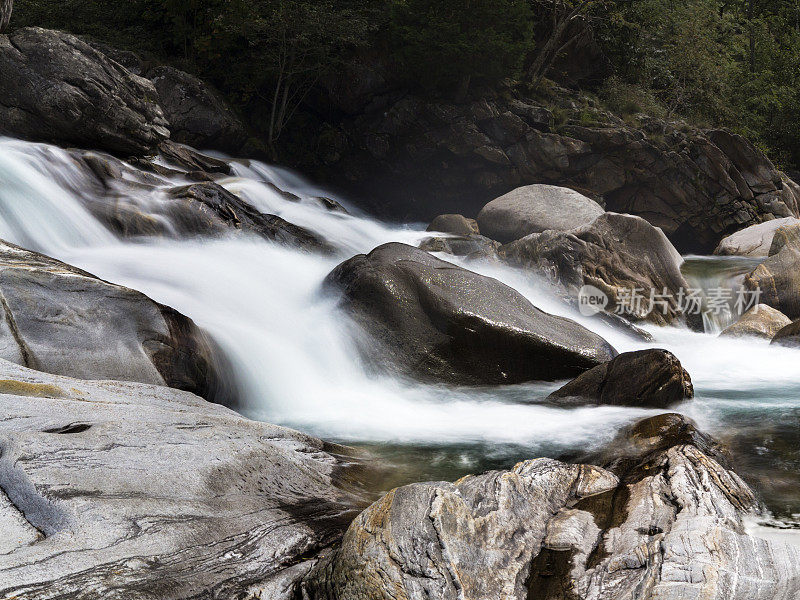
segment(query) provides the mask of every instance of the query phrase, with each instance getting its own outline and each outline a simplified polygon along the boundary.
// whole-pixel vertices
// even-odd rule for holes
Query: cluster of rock
[[[595,198],[609,210],[641,216],[662,230],[681,252],[711,253],[723,236],[747,226],[776,218],[798,216],[800,189],[747,140],[725,130],[700,130],[687,125],[638,115],[629,122],[600,108],[592,98],[555,86],[546,100],[532,98],[521,89],[511,88],[461,104],[426,99],[395,88],[380,73],[387,67],[375,64],[358,80],[365,85],[329,96],[344,115],[321,143],[325,164],[317,169],[320,176],[347,187],[357,196],[382,199],[373,209],[390,216],[415,220],[430,219],[438,213],[475,212],[488,200],[527,184],[547,183],[569,187]]]
[[[541,600],[679,600],[694,598],[721,600],[791,600],[800,594],[800,548],[751,537],[745,533],[743,518],[756,503],[751,489],[730,469],[716,444],[680,415],[668,414],[641,421],[622,433],[598,466],[565,464],[551,459],[526,460],[508,471],[496,471],[455,481],[414,484],[393,490],[356,517],[335,552],[324,555],[300,584],[302,596],[311,600],[402,599],[504,600],[534,598]]]
[[[0,36],[0,76],[5,83],[0,91],[0,134],[29,139],[100,149],[127,156],[154,154],[162,142],[168,138],[200,147],[231,151],[239,150],[246,139],[245,129],[238,118],[217,93],[206,84],[174,68],[159,65],[150,66],[131,53],[117,51],[100,44],[93,45],[66,33],[38,28],[24,28]]]

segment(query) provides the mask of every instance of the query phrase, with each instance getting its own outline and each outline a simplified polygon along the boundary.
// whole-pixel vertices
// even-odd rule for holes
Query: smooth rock
[[[770,250],[776,230],[784,226],[800,224],[800,220],[792,216],[779,219],[775,219],[751,226],[741,230],[722,239],[714,251],[714,255],[727,255],[765,257],[770,254]]]
[[[112,379],[164,385],[190,391],[209,399],[230,400],[224,376],[218,369],[219,356],[210,340],[190,319],[134,290],[105,281],[55,259],[0,241],[0,306],[4,315],[0,329],[0,358],[45,372],[87,379]]]
[[[456,235],[467,236],[480,233],[477,221],[473,219],[470,219],[458,214],[446,214],[435,217],[425,231],[431,231],[447,233]]]
[[[745,276],[743,282],[744,289],[758,296],[760,303],[766,304],[781,312],[791,319],[800,318],[800,236],[795,236],[793,232],[797,226],[789,226],[784,233],[776,232],[771,251],[776,251],[750,273]]]
[[[682,315],[679,299],[680,292],[689,288],[680,269],[683,259],[661,230],[639,217],[608,212],[584,227],[562,232],[550,231],[530,235],[501,247],[500,254],[510,265],[526,268],[550,280],[567,298],[576,301],[583,285],[592,285],[608,297],[607,312],[618,312],[622,317],[634,321],[645,320],[659,324],[671,323]],[[639,304],[633,301],[637,297],[641,298]],[[650,303],[651,293],[655,302]]]
[[[38,28],[23,28],[6,35],[0,35],[0,100],[0,134],[32,140],[76,145],[129,155],[155,153],[158,144],[169,136],[166,120],[158,103],[158,94],[150,82],[135,75],[76,37],[66,33]]]
[[[719,336],[734,337],[750,336],[769,339],[773,339],[780,330],[791,323],[790,319],[779,311],[765,304],[758,304],[742,315],[739,320],[727,327],[721,332]]]
[[[797,319],[779,330],[772,339],[771,344],[780,346],[796,348],[800,347],[800,319]]]
[[[427,238],[420,243],[419,248],[429,252],[439,252],[474,259],[482,259],[497,260],[500,243],[483,236],[473,234],[448,237],[439,237]]]
[[[693,386],[690,377],[677,358],[669,351],[658,349],[649,349],[638,351],[622,353],[608,362],[587,371],[551,394],[547,399],[560,405],[582,405],[588,403],[607,405],[664,408],[693,397]]]
[[[547,230],[560,231],[570,230],[589,224],[605,212],[603,208],[595,201],[569,188],[540,184],[536,184],[518,188],[490,202],[483,207],[477,217],[478,224],[483,234],[502,243],[508,243],[534,233],[539,233]]]
[[[494,279],[480,275],[433,257],[424,251],[399,243],[381,245],[366,255],[358,255],[339,265],[327,277],[325,287],[339,298],[340,306],[367,335],[360,334],[362,354],[369,362],[422,380],[472,384],[506,383],[574,376],[615,356],[616,352],[605,340],[572,321],[542,312],[516,291]]]
[[[40,373],[0,360],[0,530],[0,597],[33,600],[77,599],[184,600],[203,598],[244,598],[255,589],[277,590],[304,575],[294,565],[336,541],[364,503],[351,471],[357,459],[340,454],[347,450],[284,428],[245,419],[230,410],[188,393],[162,387],[110,381],[85,381]]]

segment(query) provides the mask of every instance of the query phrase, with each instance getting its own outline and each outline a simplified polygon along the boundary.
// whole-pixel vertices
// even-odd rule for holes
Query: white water
[[[244,397],[243,412],[255,418],[295,427],[324,437],[346,441],[434,445],[514,446],[524,456],[568,450],[586,450],[609,440],[621,424],[654,412],[614,407],[559,409],[529,403],[554,389],[558,384],[537,384],[485,389],[464,389],[416,384],[369,372],[360,363],[352,344],[353,328],[320,291],[321,280],[341,260],[390,240],[416,244],[427,235],[421,226],[392,227],[358,214],[351,216],[328,212],[309,200],[298,203],[285,200],[263,182],[270,181],[305,198],[322,192],[289,172],[253,162],[237,165],[237,176],[219,182],[261,209],[321,234],[339,249],[336,257],[323,257],[287,249],[260,239],[184,240],[147,239],[133,242],[118,240],[83,208],[86,193],[103,202],[102,194],[65,152],[53,147],[0,139],[0,237],[71,263],[103,278],[135,288],[193,318],[216,339],[228,355]],[[583,317],[552,296],[531,276],[497,264],[470,263],[468,267],[509,283],[545,311],[572,317],[606,337],[620,352],[650,345],[667,348],[677,355],[694,380],[698,398],[679,408],[713,432],[725,432],[730,415],[752,421],[800,409],[800,372],[796,367],[799,353],[753,340],[733,340],[668,328],[651,328],[657,340],[651,344],[636,342],[590,318]],[[162,201],[156,192],[146,202]]]

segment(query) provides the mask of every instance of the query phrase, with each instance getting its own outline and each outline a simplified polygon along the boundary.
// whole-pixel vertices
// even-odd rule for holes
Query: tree
[[[590,11],[593,7],[599,4],[598,0],[545,0],[537,3],[539,7],[543,7],[548,17],[549,26],[546,40],[538,50],[527,71],[528,77],[536,87],[546,75],[559,55],[566,50],[581,37],[588,34],[589,30],[586,26],[586,21]]]
[[[10,20],[12,12],[13,6],[13,0],[0,0],[0,33],[5,32],[8,27]]]
[[[409,81],[421,84],[424,88],[456,92],[457,96],[464,96],[473,80],[480,80],[487,85],[518,74],[525,56],[533,44],[533,16],[528,0],[404,0],[396,3],[392,12],[390,30],[394,53]]]

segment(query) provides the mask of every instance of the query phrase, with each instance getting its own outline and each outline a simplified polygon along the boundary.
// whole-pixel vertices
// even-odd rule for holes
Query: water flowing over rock
[[[46,141],[102,149],[126,155],[154,153],[158,144],[169,136],[166,120],[158,103],[158,94],[150,82],[131,73],[76,37],[65,33],[37,28],[24,28],[0,37],[0,81],[0,134],[40,141]]]
[[[0,360],[0,447],[0,597],[33,599],[82,598],[185,600],[193,598],[244,598],[252,586],[265,589],[282,580],[302,577],[303,571],[283,570],[337,540],[363,503],[359,489],[348,485],[348,471],[354,459],[340,454],[348,450],[278,426],[247,420],[228,409],[184,392],[156,386],[108,381],[89,382],[32,371]]]
[[[638,215],[659,226],[682,252],[711,252],[723,237],[739,229],[774,218],[798,216],[800,189],[746,139],[723,130],[700,130],[684,124],[642,116],[633,125],[597,106],[595,101],[577,92],[555,87],[545,106],[516,88],[500,89],[496,95],[461,104],[433,101],[409,94],[383,93],[369,107],[338,124],[339,136],[327,135],[329,149],[321,148],[329,163],[318,171],[321,176],[345,186],[364,199],[381,198],[372,208],[392,217],[428,220],[443,211],[474,215],[487,201],[522,185],[544,183],[567,186],[603,201],[607,210]],[[549,114],[551,119],[542,119],[536,114]],[[558,112],[558,124],[551,116]]]
[[[736,337],[750,336],[769,339],[773,339],[780,330],[791,323],[791,320],[785,315],[779,311],[765,304],[759,304],[749,310],[740,317],[738,321],[729,326],[720,333],[721,336]]]
[[[110,379],[164,385],[190,391],[209,399],[229,400],[224,378],[217,372],[218,356],[211,343],[190,319],[134,290],[107,282],[52,258],[0,241],[0,303],[4,316],[0,330],[0,358],[45,372],[89,379]]]
[[[433,257],[424,251],[399,243],[383,244],[366,255],[358,255],[339,265],[326,279],[326,288],[340,297],[340,305],[368,335],[372,343],[362,343],[362,352],[369,361],[396,369],[415,378],[464,384],[511,383],[538,379],[549,380],[576,375],[615,356],[616,352],[606,341],[569,319],[552,316],[537,309],[518,292],[494,279],[480,275]]]
[[[660,324],[670,323],[682,315],[678,294],[689,287],[680,270],[683,259],[661,230],[639,217],[606,212],[588,225],[566,232],[550,231],[530,235],[501,247],[500,254],[510,264],[528,269],[551,280],[568,300],[576,302],[582,285],[593,285],[610,299],[605,311],[612,312],[618,309],[623,317],[630,320],[646,320]],[[629,301],[637,295],[644,298],[639,305]],[[650,295],[655,299],[651,311]]]
[[[793,217],[785,217],[750,226],[722,239],[714,251],[715,255],[760,256],[766,257],[770,255],[770,250],[776,230],[788,225],[800,224],[800,220]]]
[[[563,231],[570,230],[589,224],[605,212],[597,202],[568,188],[546,185],[529,185],[514,190],[490,202],[483,207],[477,217],[478,224],[485,235],[502,243],[508,243],[534,233],[540,233],[546,230]]]
[[[690,377],[677,358],[669,351],[657,349],[622,353],[607,363],[602,364],[584,373],[551,394],[548,399],[560,405],[582,405],[588,403],[623,406],[665,408],[693,397],[693,386]]]
[[[586,465],[567,465],[547,458],[520,463],[511,470],[466,477],[453,484],[440,482],[416,484],[395,489],[364,511],[350,526],[339,549],[317,565],[302,583],[302,592],[312,600],[384,598],[460,600],[685,600],[692,597],[710,600],[793,600],[800,591],[800,548],[746,535],[743,520],[756,503],[752,492],[742,480],[726,468],[714,442],[679,415],[662,415],[636,424],[611,446],[618,451],[608,470]]]

